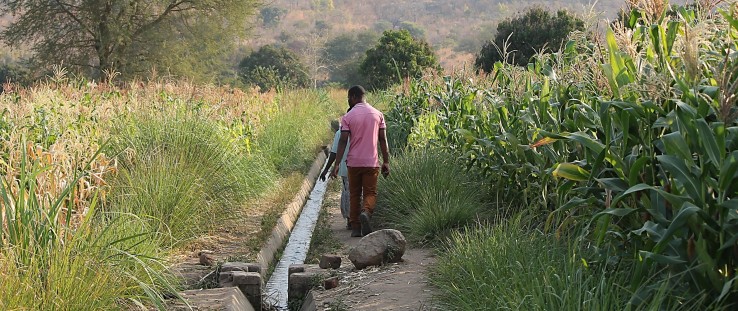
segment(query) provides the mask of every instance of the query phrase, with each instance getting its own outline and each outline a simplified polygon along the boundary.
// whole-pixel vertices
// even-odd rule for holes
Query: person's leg
[[[347,220],[347,229],[351,229],[350,218],[350,194],[348,176],[342,176],[342,186],[340,202],[340,207],[343,218]]]
[[[355,168],[349,167],[348,170],[349,194],[350,198],[350,209],[349,213],[350,223],[353,229],[360,229],[360,223],[359,216],[361,208],[361,197],[362,187],[361,172],[360,168]]]
[[[377,187],[378,178],[379,172],[379,168],[366,168],[361,176],[362,180],[363,204],[362,209],[361,207],[362,212],[365,211],[371,216],[373,213],[376,205]]]
[[[362,180],[363,204],[361,214],[359,215],[361,226],[361,231],[362,237],[372,232],[370,221],[371,215],[372,215],[376,204],[377,182],[379,172],[379,168],[364,168],[361,176]]]

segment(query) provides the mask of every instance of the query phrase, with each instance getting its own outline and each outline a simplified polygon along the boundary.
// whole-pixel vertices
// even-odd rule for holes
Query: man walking
[[[348,170],[350,205],[349,221],[352,227],[351,237],[360,237],[371,233],[370,219],[376,205],[377,181],[380,170],[378,158],[377,145],[379,144],[382,154],[383,162],[381,166],[381,171],[384,176],[389,175],[389,150],[386,138],[386,127],[383,114],[372,106],[365,102],[365,89],[359,85],[351,87],[348,91],[348,102],[351,109],[341,120],[341,134],[336,155],[336,161],[330,177],[336,177],[349,137],[351,141],[347,155],[346,163]]]

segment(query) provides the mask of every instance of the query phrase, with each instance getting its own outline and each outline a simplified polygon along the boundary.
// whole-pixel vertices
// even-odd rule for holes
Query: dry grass
[[[259,127],[263,119],[268,119],[278,110],[276,106],[277,93],[244,92],[237,89],[212,86],[203,86],[185,82],[134,82],[119,86],[67,79],[63,72],[58,72],[54,77],[43,83],[27,88],[21,88],[10,85],[0,97],[0,155],[0,172],[8,180],[18,175],[21,152],[24,148],[31,160],[37,159],[49,168],[39,176],[39,196],[57,197],[66,186],[65,182],[77,174],[86,173],[86,177],[80,180],[74,199],[78,219],[87,211],[90,200],[95,193],[99,193],[103,199],[108,192],[106,181],[118,171],[115,156],[103,153],[93,160],[93,156],[103,146],[113,127],[114,122],[123,122],[134,115],[160,115],[164,117],[174,117],[182,113],[190,113],[232,128],[242,125],[252,130]]]

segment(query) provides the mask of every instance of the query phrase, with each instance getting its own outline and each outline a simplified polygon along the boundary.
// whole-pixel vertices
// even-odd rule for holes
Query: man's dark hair
[[[349,88],[348,92],[348,96],[353,97],[363,98],[366,93],[365,89],[361,86],[360,85],[356,85]]]

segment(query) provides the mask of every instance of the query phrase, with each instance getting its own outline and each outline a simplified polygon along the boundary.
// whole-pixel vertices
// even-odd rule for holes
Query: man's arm
[[[383,163],[381,168],[382,174],[386,177],[389,173],[389,150],[388,143],[386,137],[386,132],[385,128],[380,128],[378,138],[383,159]]]
[[[343,156],[345,152],[346,146],[350,135],[348,131],[342,131],[340,137],[336,154],[336,159],[335,163],[331,177],[335,177],[337,176],[341,161],[344,161]]]
[[[323,181],[325,181],[326,177],[326,175],[331,168],[333,163],[334,163],[336,157],[336,153],[332,152],[331,151],[327,163],[323,171],[320,176],[320,180]]]

